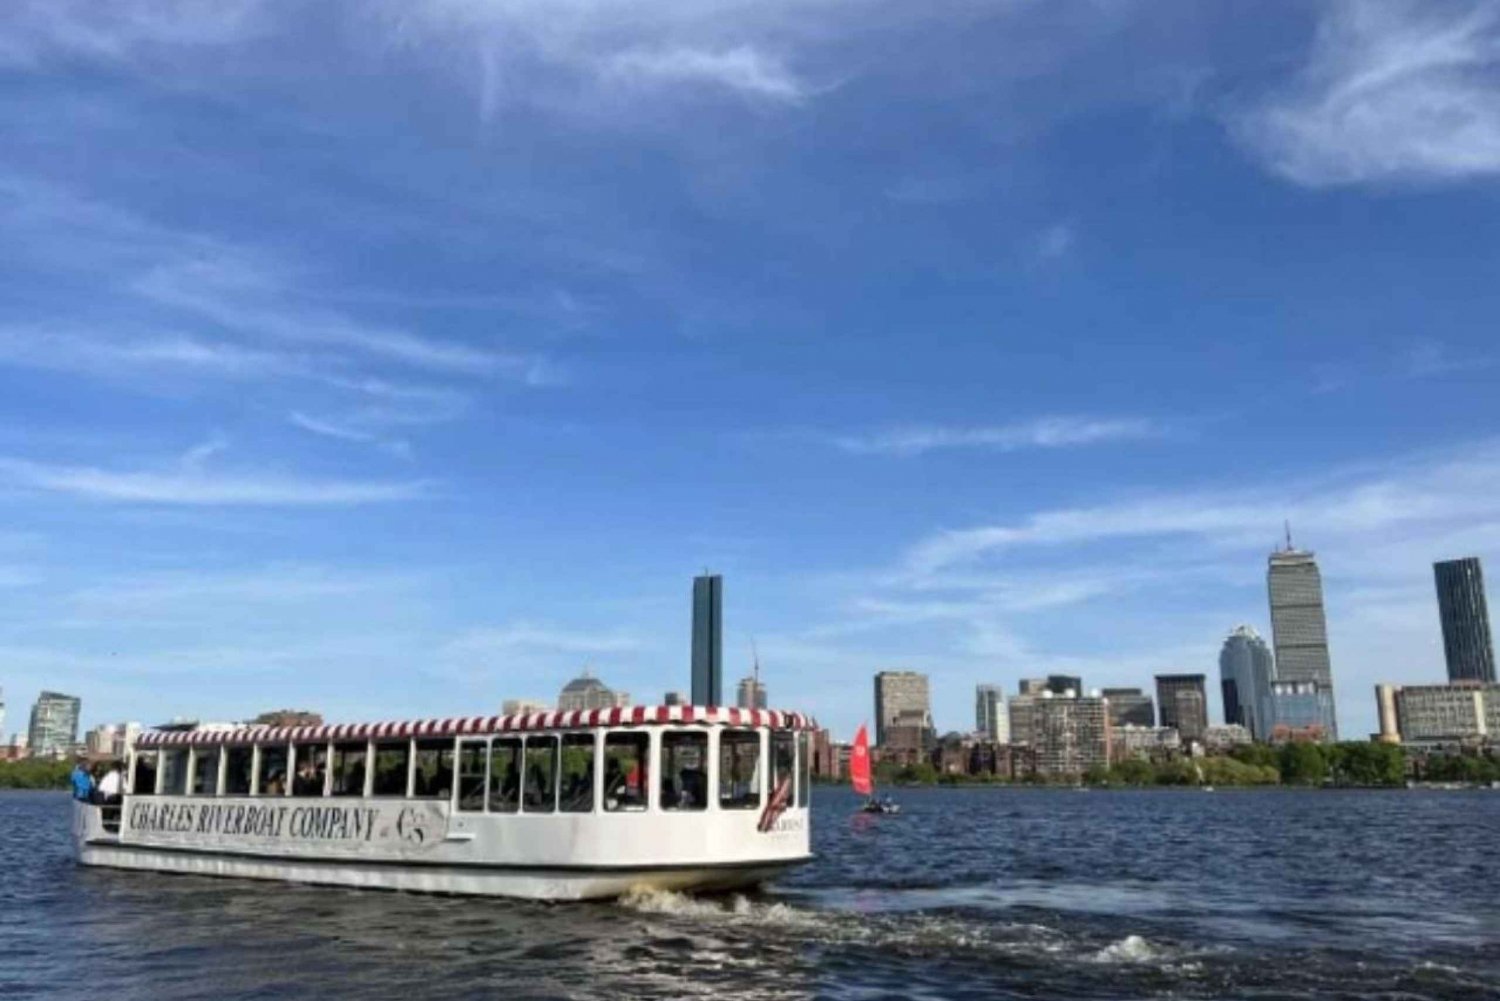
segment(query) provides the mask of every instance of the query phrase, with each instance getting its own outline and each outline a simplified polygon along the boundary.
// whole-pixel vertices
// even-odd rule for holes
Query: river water
[[[706,900],[651,892],[611,903],[564,905],[444,898],[80,869],[72,864],[67,839],[69,800],[59,794],[0,793],[0,998],[468,998],[1028,998],[1376,998],[1406,1001],[1500,998],[1500,792],[1090,791],[938,789],[903,791],[901,817],[856,816],[854,799],[842,789],[815,794],[815,862],[756,894]]]

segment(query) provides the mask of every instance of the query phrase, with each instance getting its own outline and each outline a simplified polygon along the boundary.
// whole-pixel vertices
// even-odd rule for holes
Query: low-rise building
[[[1137,758],[1155,761],[1165,760],[1180,754],[1182,747],[1179,731],[1171,727],[1126,725],[1111,729],[1112,763]]]
[[[1202,743],[1208,753],[1221,753],[1253,743],[1253,738],[1249,729],[1241,724],[1209,725],[1203,732]]]
[[[549,711],[550,705],[543,700],[519,698],[503,700],[501,707],[501,715],[518,715],[536,712]]]
[[[1500,683],[1456,682],[1447,684],[1404,686],[1377,686],[1377,705],[1380,710],[1382,736],[1393,730],[1399,742],[1421,749],[1436,750],[1500,743]],[[1394,727],[1388,717],[1393,712]]]

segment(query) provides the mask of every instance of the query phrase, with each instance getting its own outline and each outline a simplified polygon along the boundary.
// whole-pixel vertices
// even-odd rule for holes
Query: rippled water
[[[756,895],[706,899],[646,892],[615,903],[560,905],[431,897],[80,869],[72,864],[67,843],[68,799],[54,794],[0,793],[0,998],[546,997],[591,998],[1309,998],[1500,999],[1500,792],[1101,792],[975,789],[907,791],[899,818],[853,815],[854,799],[840,790],[815,795],[815,863]]]

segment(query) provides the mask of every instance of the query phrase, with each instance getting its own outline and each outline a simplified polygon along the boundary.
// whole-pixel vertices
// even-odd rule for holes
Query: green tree
[[[1292,785],[1317,786],[1323,783],[1328,773],[1328,762],[1320,745],[1308,742],[1292,742],[1282,746],[1279,753],[1279,766],[1282,782]]]

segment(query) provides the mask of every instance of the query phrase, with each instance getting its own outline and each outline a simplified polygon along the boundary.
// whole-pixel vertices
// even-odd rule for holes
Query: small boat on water
[[[660,706],[323,726],[161,729],[142,734],[129,755],[126,790],[118,804],[74,803],[73,835],[78,860],[82,865],[355,887],[560,900],[611,897],[636,889],[720,891],[754,886],[810,859],[810,718],[797,713],[713,707]]]
[[[900,807],[890,796],[876,797],[872,780],[867,727],[862,724],[857,732],[851,751],[850,764],[851,785],[856,793],[868,797],[859,810],[863,813],[892,815],[900,813]]]

